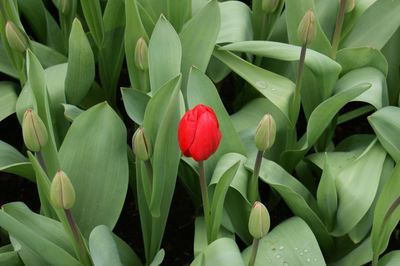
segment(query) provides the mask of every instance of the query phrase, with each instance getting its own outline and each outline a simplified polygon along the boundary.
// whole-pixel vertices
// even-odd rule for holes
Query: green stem
[[[84,264],[85,265],[92,265],[91,259],[89,257],[86,251],[86,247],[85,247],[80,233],[77,225],[74,219],[70,210],[68,210],[64,209],[65,214],[70,227],[74,237],[74,239],[77,244],[79,248],[79,255],[80,259]]]
[[[259,243],[259,239],[255,239],[255,237],[253,240],[252,251],[249,263],[248,265],[250,266],[254,266],[255,260],[257,255]]]
[[[301,50],[298,68],[298,70],[295,88],[294,96],[292,106],[291,115],[291,119],[293,123],[293,127],[295,127],[298,117],[300,110],[300,106],[301,100],[300,94],[301,80],[304,67],[305,55],[306,55],[307,45],[303,43]]]
[[[207,188],[205,175],[204,170],[204,163],[203,161],[199,161],[199,167],[200,183],[202,198],[203,204],[203,208],[205,221],[207,232],[207,242],[210,241],[211,237],[210,211],[209,206],[209,201]]]
[[[263,151],[258,151],[254,167],[254,169],[250,182],[248,192],[248,198],[251,204],[252,204],[259,198],[258,185],[258,180],[260,168],[263,156]]]
[[[41,150],[38,153],[37,151],[37,155],[38,161],[44,171],[49,178],[47,167],[43,156],[43,154]]]
[[[152,189],[152,185],[153,173],[151,164],[150,160],[146,160],[145,162],[144,160],[144,166],[145,164],[146,171],[150,186],[150,189]]]
[[[336,53],[339,45],[340,37],[344,19],[345,8],[346,4],[346,0],[340,0],[339,9],[336,24],[334,35],[332,43],[331,56],[331,58],[335,60],[336,58]]]

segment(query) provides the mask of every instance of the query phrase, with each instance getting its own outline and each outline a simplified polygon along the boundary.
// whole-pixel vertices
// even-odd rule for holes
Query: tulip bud
[[[70,180],[66,174],[62,170],[58,170],[55,176],[54,177],[50,187],[50,197],[53,204],[57,206],[66,210],[72,208],[75,202],[75,191],[73,186]]]
[[[354,9],[355,5],[355,0],[346,0],[345,11],[345,13],[349,13],[350,12]],[[340,0],[339,1],[340,3]]]
[[[152,146],[151,141],[149,137],[141,126],[140,126],[136,131],[133,136],[132,141],[132,149],[137,158],[141,160],[146,161],[150,159],[152,155]]]
[[[71,5],[71,0],[60,0],[59,3],[59,9],[61,13],[65,15],[66,14],[68,13]]]
[[[276,9],[279,3],[279,0],[262,0],[262,9],[266,14],[270,14],[274,12]]]
[[[303,45],[306,45],[313,41],[315,37],[316,33],[316,23],[314,14],[311,9],[309,9],[304,16],[299,25],[298,30],[298,37],[300,41]]]
[[[253,206],[250,214],[248,228],[249,226],[249,231],[253,238],[258,239],[262,238],[264,236],[268,233],[270,226],[270,217],[268,211],[264,205],[260,202],[256,201]]]
[[[275,122],[273,118],[270,114],[266,114],[262,119],[259,124],[256,130],[255,137],[255,142],[256,146],[260,151],[264,151],[268,149],[274,144],[276,133],[276,126]]]
[[[47,143],[48,137],[47,130],[44,124],[38,115],[32,110],[28,109],[25,113],[23,118],[22,125],[23,136],[24,142],[27,148],[32,151],[37,152],[41,150]]]
[[[9,21],[8,20],[6,26],[5,31],[7,40],[10,47],[14,50],[20,52],[25,52],[25,51],[28,47],[28,39],[24,32],[17,27],[13,22]]]
[[[135,63],[138,68],[143,71],[147,70],[148,68],[148,48],[145,40],[141,37],[137,42],[135,50]]]

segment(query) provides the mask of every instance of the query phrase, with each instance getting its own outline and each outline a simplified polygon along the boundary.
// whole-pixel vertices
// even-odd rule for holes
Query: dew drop
[[[302,256],[303,254],[303,252],[299,252],[301,253],[298,255]]]
[[[289,265],[285,260],[282,265],[285,266],[289,266]]]
[[[315,257],[313,261],[316,262],[317,260]]]
[[[280,246],[280,248],[278,249],[283,250],[284,248],[284,246]]]
[[[280,259],[278,258],[282,257],[280,255],[276,255],[276,258]]]
[[[308,257],[306,261],[309,262],[312,260],[309,258]]]
[[[293,249],[298,250],[298,248],[296,247]]]
[[[306,249],[305,248],[304,253],[307,253],[309,251]]]
[[[267,88],[267,84],[263,81],[257,81],[255,84],[258,88],[263,89]]]

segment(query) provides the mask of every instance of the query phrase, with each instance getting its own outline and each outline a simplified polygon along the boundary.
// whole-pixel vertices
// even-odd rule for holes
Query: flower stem
[[[74,219],[70,210],[66,210],[64,209],[65,214],[70,227],[74,237],[75,241],[77,244],[79,248],[79,255],[81,260],[84,264],[85,265],[92,265],[91,260],[88,255],[81,236],[77,225]]]
[[[152,185],[153,173],[151,164],[150,160],[146,160],[145,162],[144,160],[144,166],[145,164],[146,171],[150,186],[150,189],[152,189]]]
[[[254,265],[258,250],[259,243],[259,239],[254,238],[253,240],[252,251],[249,263],[249,264],[247,265],[252,266]]]
[[[339,9],[336,24],[334,35],[332,43],[331,54],[331,58],[335,60],[336,58],[336,53],[339,45],[340,37],[344,19],[345,8],[346,4],[346,0],[340,0]]]
[[[303,43],[301,50],[299,61],[297,77],[294,95],[291,112],[291,120],[293,123],[293,127],[295,127],[298,117],[300,109],[300,92],[301,80],[304,67],[305,55],[306,55],[307,45]]]
[[[38,153],[37,151],[37,155],[38,161],[42,168],[46,174],[48,176],[49,176],[47,168],[43,155],[42,151],[40,150]]]
[[[205,221],[207,232],[207,242],[210,241],[211,237],[210,211],[209,206],[209,201],[205,175],[204,170],[204,163],[203,161],[199,161],[199,168],[200,182],[203,205],[203,208]]]
[[[258,180],[260,168],[263,156],[263,151],[258,151],[254,167],[254,169],[250,182],[248,192],[248,198],[251,204],[252,204],[257,200],[259,196],[258,189]]]

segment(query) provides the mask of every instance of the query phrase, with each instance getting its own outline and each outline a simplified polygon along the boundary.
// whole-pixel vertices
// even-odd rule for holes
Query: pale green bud
[[[314,14],[311,9],[309,9],[304,16],[299,25],[298,30],[298,38],[303,45],[306,45],[313,41],[315,37],[316,33],[316,19]]]
[[[134,57],[136,66],[141,70],[144,71],[148,69],[148,48],[145,40],[141,36],[137,42],[135,49],[135,52]]]
[[[62,170],[58,170],[55,176],[54,177],[50,187],[50,196],[52,203],[58,207],[62,208],[66,210],[72,208],[75,202],[75,191],[73,186],[70,180],[66,174]]]
[[[267,14],[273,13],[276,9],[279,3],[279,0],[262,0],[262,10]]]
[[[257,127],[254,139],[255,139],[255,144],[258,150],[263,151],[267,150],[268,149],[274,144],[276,133],[276,126],[275,121],[271,115],[270,114],[266,114],[262,119]]]
[[[27,148],[33,152],[37,152],[41,150],[47,143],[48,139],[48,135],[46,127],[43,122],[37,114],[33,110],[29,109],[25,112],[22,123],[23,138],[24,142]]]
[[[152,146],[150,138],[146,133],[142,127],[140,126],[136,131],[133,136],[132,141],[132,149],[137,158],[141,160],[146,161],[150,159],[152,155]]]
[[[355,5],[355,0],[346,0],[345,11],[345,13],[349,13],[350,12],[354,9]],[[340,0],[339,1],[340,3]]]
[[[253,206],[250,214],[248,228],[249,226],[249,231],[252,236],[256,239],[260,239],[261,238],[267,234],[270,228],[270,217],[268,211],[264,205],[260,202],[256,201]]]
[[[16,26],[13,22],[9,21],[7,21],[5,29],[6,36],[9,46],[14,50],[20,52],[25,52],[28,47],[28,38],[25,33]]]

